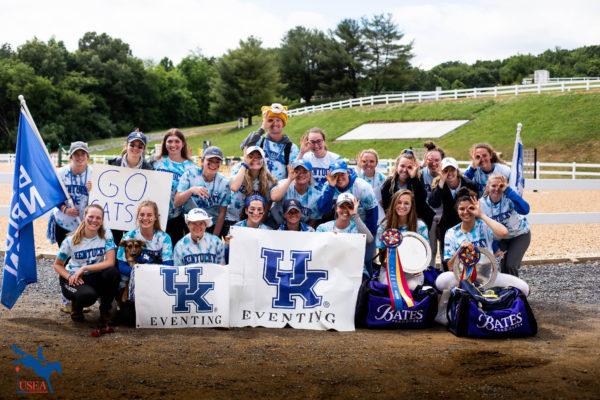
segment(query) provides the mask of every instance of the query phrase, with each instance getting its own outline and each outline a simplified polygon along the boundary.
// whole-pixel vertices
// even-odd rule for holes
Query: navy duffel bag
[[[447,308],[448,318],[448,330],[457,336],[502,338],[513,337],[534,336],[537,332],[537,323],[526,297],[519,289],[513,287],[505,288],[495,287],[482,292],[477,289],[474,285],[464,279],[457,288],[452,289]]]

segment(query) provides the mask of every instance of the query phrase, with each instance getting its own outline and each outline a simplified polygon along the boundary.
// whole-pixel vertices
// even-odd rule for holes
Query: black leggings
[[[189,232],[189,230],[185,223],[184,215],[181,215],[170,219],[167,221],[167,225],[165,231],[171,237],[172,245],[174,248],[178,241]]]
[[[57,244],[60,250],[60,247],[62,243],[70,231],[66,230],[57,224],[55,224],[55,236]]]
[[[116,296],[120,279],[120,273],[115,267],[110,267],[100,271],[82,275],[84,283],[76,286],[70,286],[67,279],[59,277],[60,284],[63,295],[69,300],[77,302],[78,306],[83,307],[88,307],[95,303],[98,298],[100,298],[100,310],[105,311],[110,310],[113,300]]]

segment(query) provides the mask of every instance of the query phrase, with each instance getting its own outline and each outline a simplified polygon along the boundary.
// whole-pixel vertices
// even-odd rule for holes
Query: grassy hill
[[[298,145],[301,137],[311,127],[319,126],[326,132],[330,150],[352,159],[361,149],[375,148],[382,158],[395,158],[404,147],[422,147],[424,140],[367,140],[343,142],[335,142],[335,138],[364,123],[373,122],[427,121],[461,119],[470,119],[469,123],[435,141],[449,155],[461,160],[468,160],[468,150],[472,143],[487,142],[504,154],[504,159],[511,159],[517,122],[523,123],[522,137],[525,148],[538,148],[538,161],[552,162],[600,163],[600,92],[531,95],[451,101],[389,105],[325,111],[290,118],[284,132]],[[222,148],[226,155],[240,155],[239,144],[251,130],[258,129],[256,125],[243,129],[214,129],[189,138],[195,154],[205,139]]]

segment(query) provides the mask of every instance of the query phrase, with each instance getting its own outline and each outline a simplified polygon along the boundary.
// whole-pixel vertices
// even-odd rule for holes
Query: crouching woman
[[[60,275],[59,279],[62,292],[65,297],[72,302],[71,317],[73,321],[84,321],[83,308],[90,306],[100,299],[100,321],[105,324],[108,320],[112,301],[117,293],[120,276],[118,270],[114,267],[115,261],[115,245],[110,230],[105,230],[103,226],[104,211],[98,204],[92,204],[84,209],[83,220],[74,233],[68,236],[62,243],[54,265],[55,271]],[[65,260],[69,260],[66,265]]]

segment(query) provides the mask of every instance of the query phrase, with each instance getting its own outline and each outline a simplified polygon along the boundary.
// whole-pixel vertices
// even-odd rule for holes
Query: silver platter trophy
[[[420,234],[413,232],[407,231],[401,233],[401,243],[396,249],[404,272],[410,274],[416,274],[421,272],[428,268],[432,257],[432,253],[429,243]],[[385,271],[384,273],[383,268],[379,276],[378,281],[384,284],[388,284]],[[387,244],[386,240],[383,241]]]
[[[453,271],[456,278],[459,282],[463,279],[467,279],[481,289],[486,289],[493,286],[498,273],[498,265],[495,257],[490,251],[484,248],[475,247],[475,250],[469,250],[466,248],[460,252],[453,265]]]

